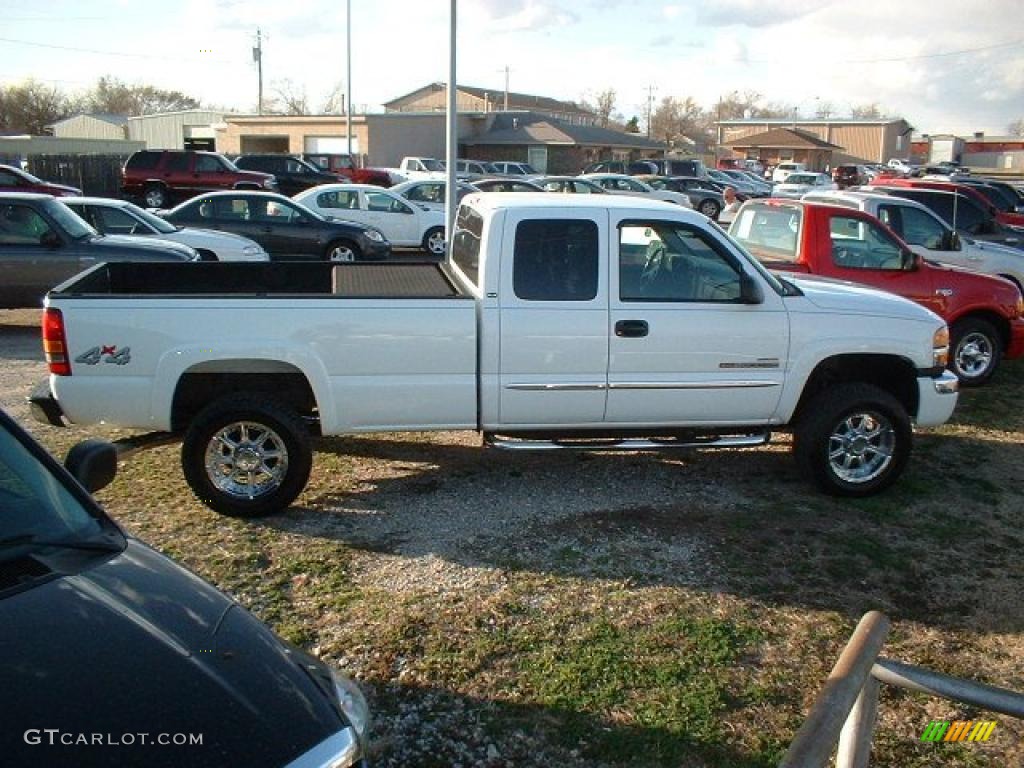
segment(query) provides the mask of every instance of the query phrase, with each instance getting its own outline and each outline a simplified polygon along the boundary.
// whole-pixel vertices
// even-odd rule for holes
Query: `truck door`
[[[541,216],[534,212],[509,209],[502,233],[501,253],[513,256],[502,259],[500,281],[499,421],[503,427],[600,426],[604,418],[608,353],[607,271],[600,267],[602,255],[609,252],[604,212],[598,221],[590,212],[545,207]]]
[[[763,302],[754,305],[740,302],[740,273],[754,270],[732,251],[717,234],[698,224],[648,218],[612,220],[613,257],[610,261],[609,373],[606,422],[617,427],[726,425],[763,425],[774,412],[781,394],[789,346],[788,317],[781,297],[764,284]]]
[[[829,276],[864,284],[894,293],[914,301],[942,315],[944,311],[946,294],[935,292],[932,279],[933,271],[926,267],[918,269],[906,262],[902,245],[873,220],[844,213],[829,213],[829,253],[822,254],[824,258],[831,258],[832,266]]]

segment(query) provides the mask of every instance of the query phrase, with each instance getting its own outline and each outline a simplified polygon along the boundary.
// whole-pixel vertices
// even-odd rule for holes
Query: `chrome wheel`
[[[288,450],[282,437],[265,425],[250,421],[239,421],[227,425],[215,432],[209,441],[205,454],[205,468],[208,480],[218,490],[232,497],[243,499],[252,499],[271,493],[280,487],[288,473]]]
[[[144,193],[144,201],[147,207],[152,208],[162,208],[166,202],[166,193],[161,187],[155,186],[151,186],[146,189]]]
[[[332,262],[354,262],[356,259],[356,254],[353,249],[345,245],[335,245],[328,250],[328,260]]]
[[[977,332],[970,332],[960,339],[955,351],[955,363],[958,373],[967,378],[976,378],[985,374],[991,365],[994,357],[994,349],[992,340],[984,334]]]
[[[446,244],[444,231],[440,229],[430,231],[426,238],[426,250],[431,254],[437,256],[443,256],[446,251]]]
[[[832,470],[838,478],[847,483],[856,484],[870,482],[882,474],[892,461],[896,446],[896,434],[890,421],[877,412],[854,412],[834,426],[828,441],[828,458]]]

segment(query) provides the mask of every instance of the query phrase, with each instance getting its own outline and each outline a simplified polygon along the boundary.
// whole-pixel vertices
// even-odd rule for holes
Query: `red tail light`
[[[44,311],[42,323],[43,346],[46,360],[51,373],[56,375],[69,376],[72,372],[67,347],[65,331],[62,314],[58,309],[49,308]]]

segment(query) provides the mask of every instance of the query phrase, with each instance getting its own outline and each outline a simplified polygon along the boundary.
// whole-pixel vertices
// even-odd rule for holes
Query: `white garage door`
[[[312,154],[344,154],[348,152],[348,143],[346,137],[324,136],[315,137],[313,136],[307,136],[304,140],[305,152]],[[352,154],[359,154],[360,150],[357,137],[353,134],[352,141]]]

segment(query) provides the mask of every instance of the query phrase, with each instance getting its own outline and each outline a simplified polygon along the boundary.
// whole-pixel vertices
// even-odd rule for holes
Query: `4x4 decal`
[[[131,361],[130,347],[125,347],[119,350],[116,345],[105,345],[93,347],[74,358],[74,362],[90,365],[95,365],[101,362],[119,365],[126,365]]]

